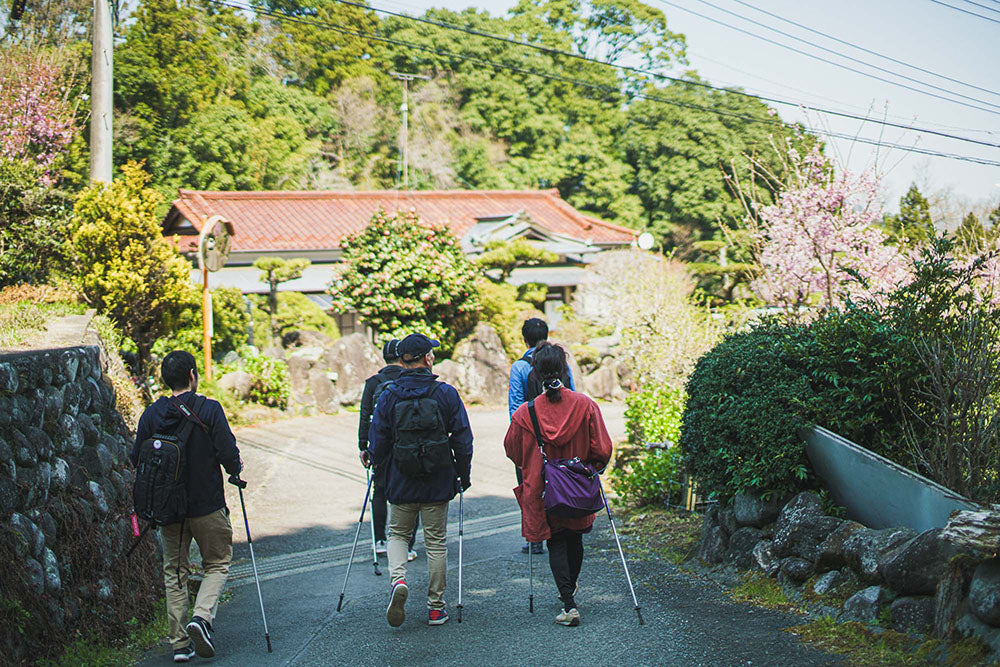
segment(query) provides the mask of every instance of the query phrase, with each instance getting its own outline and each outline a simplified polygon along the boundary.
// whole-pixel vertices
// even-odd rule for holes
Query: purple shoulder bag
[[[593,468],[576,457],[569,459],[547,459],[543,449],[543,440],[533,400],[528,407],[537,444],[543,460],[542,472],[544,484],[542,496],[545,510],[555,516],[567,518],[577,518],[593,514],[604,508],[599,475]]]

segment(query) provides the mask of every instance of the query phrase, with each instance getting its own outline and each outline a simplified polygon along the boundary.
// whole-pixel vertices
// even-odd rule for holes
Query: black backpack
[[[532,401],[543,393],[544,389],[541,378],[538,375],[534,367],[534,354],[530,362],[532,369],[525,381],[524,394],[524,403]],[[570,388],[570,372],[568,364],[564,363],[561,378],[562,383],[566,388]]]
[[[153,525],[165,525],[183,521],[187,512],[187,463],[186,448],[194,427],[199,426],[207,433],[208,429],[197,416],[206,399],[200,395],[196,395],[191,408],[176,398],[169,399],[185,418],[183,426],[174,434],[156,433],[139,444],[133,492],[134,509],[137,516]]]
[[[393,450],[393,458],[399,471],[405,476],[413,478],[426,478],[453,464],[449,439],[438,402],[432,396],[442,383],[433,382],[427,392],[417,397],[400,399],[396,404],[394,410],[395,438]]]

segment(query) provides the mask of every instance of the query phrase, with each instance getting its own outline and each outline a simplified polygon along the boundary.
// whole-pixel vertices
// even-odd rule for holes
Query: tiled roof
[[[198,231],[204,219],[217,214],[230,221],[234,227],[233,251],[327,250],[339,248],[342,238],[361,230],[379,208],[390,214],[400,211],[415,210],[421,220],[448,225],[460,238],[481,218],[512,215],[523,210],[532,221],[554,232],[597,244],[627,244],[636,237],[633,230],[583,215],[559,197],[557,189],[533,191],[487,191],[465,190],[443,191],[376,191],[354,192],[314,191],[243,191],[237,192],[181,190],[164,221],[165,234],[184,233],[177,227],[186,219]]]

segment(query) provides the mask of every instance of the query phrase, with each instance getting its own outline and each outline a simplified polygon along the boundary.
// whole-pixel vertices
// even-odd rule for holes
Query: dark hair
[[[382,354],[383,358],[386,363],[393,363],[399,360],[398,348],[399,340],[397,339],[391,339],[385,343],[382,349]]]
[[[561,346],[543,341],[535,350],[533,357],[533,367],[543,386],[546,398],[553,403],[561,400],[559,389],[564,386],[561,379],[566,365],[566,352]]]
[[[176,350],[167,354],[161,365],[161,376],[164,382],[173,390],[177,390],[189,387],[191,382],[190,373],[193,369],[197,378],[197,366],[195,358],[191,353],[181,350]]]
[[[525,342],[529,347],[534,348],[538,343],[547,339],[549,331],[548,326],[545,321],[539,318],[530,318],[523,323],[521,332]]]

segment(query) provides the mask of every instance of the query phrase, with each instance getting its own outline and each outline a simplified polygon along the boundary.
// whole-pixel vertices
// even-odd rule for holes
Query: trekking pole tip
[[[635,609],[638,617],[639,625],[645,625],[645,623],[643,617],[641,613],[641,607],[637,606]]]
[[[272,653],[273,652],[270,638],[268,634],[265,634],[265,638],[266,640],[268,653]]]
[[[462,622],[462,611],[463,607],[460,603],[457,606],[457,622],[460,623]]]
[[[340,612],[341,610],[344,597],[344,593],[341,593],[340,596],[337,607],[337,612]]]
[[[529,595],[529,611],[530,613],[534,613],[533,595]]]

